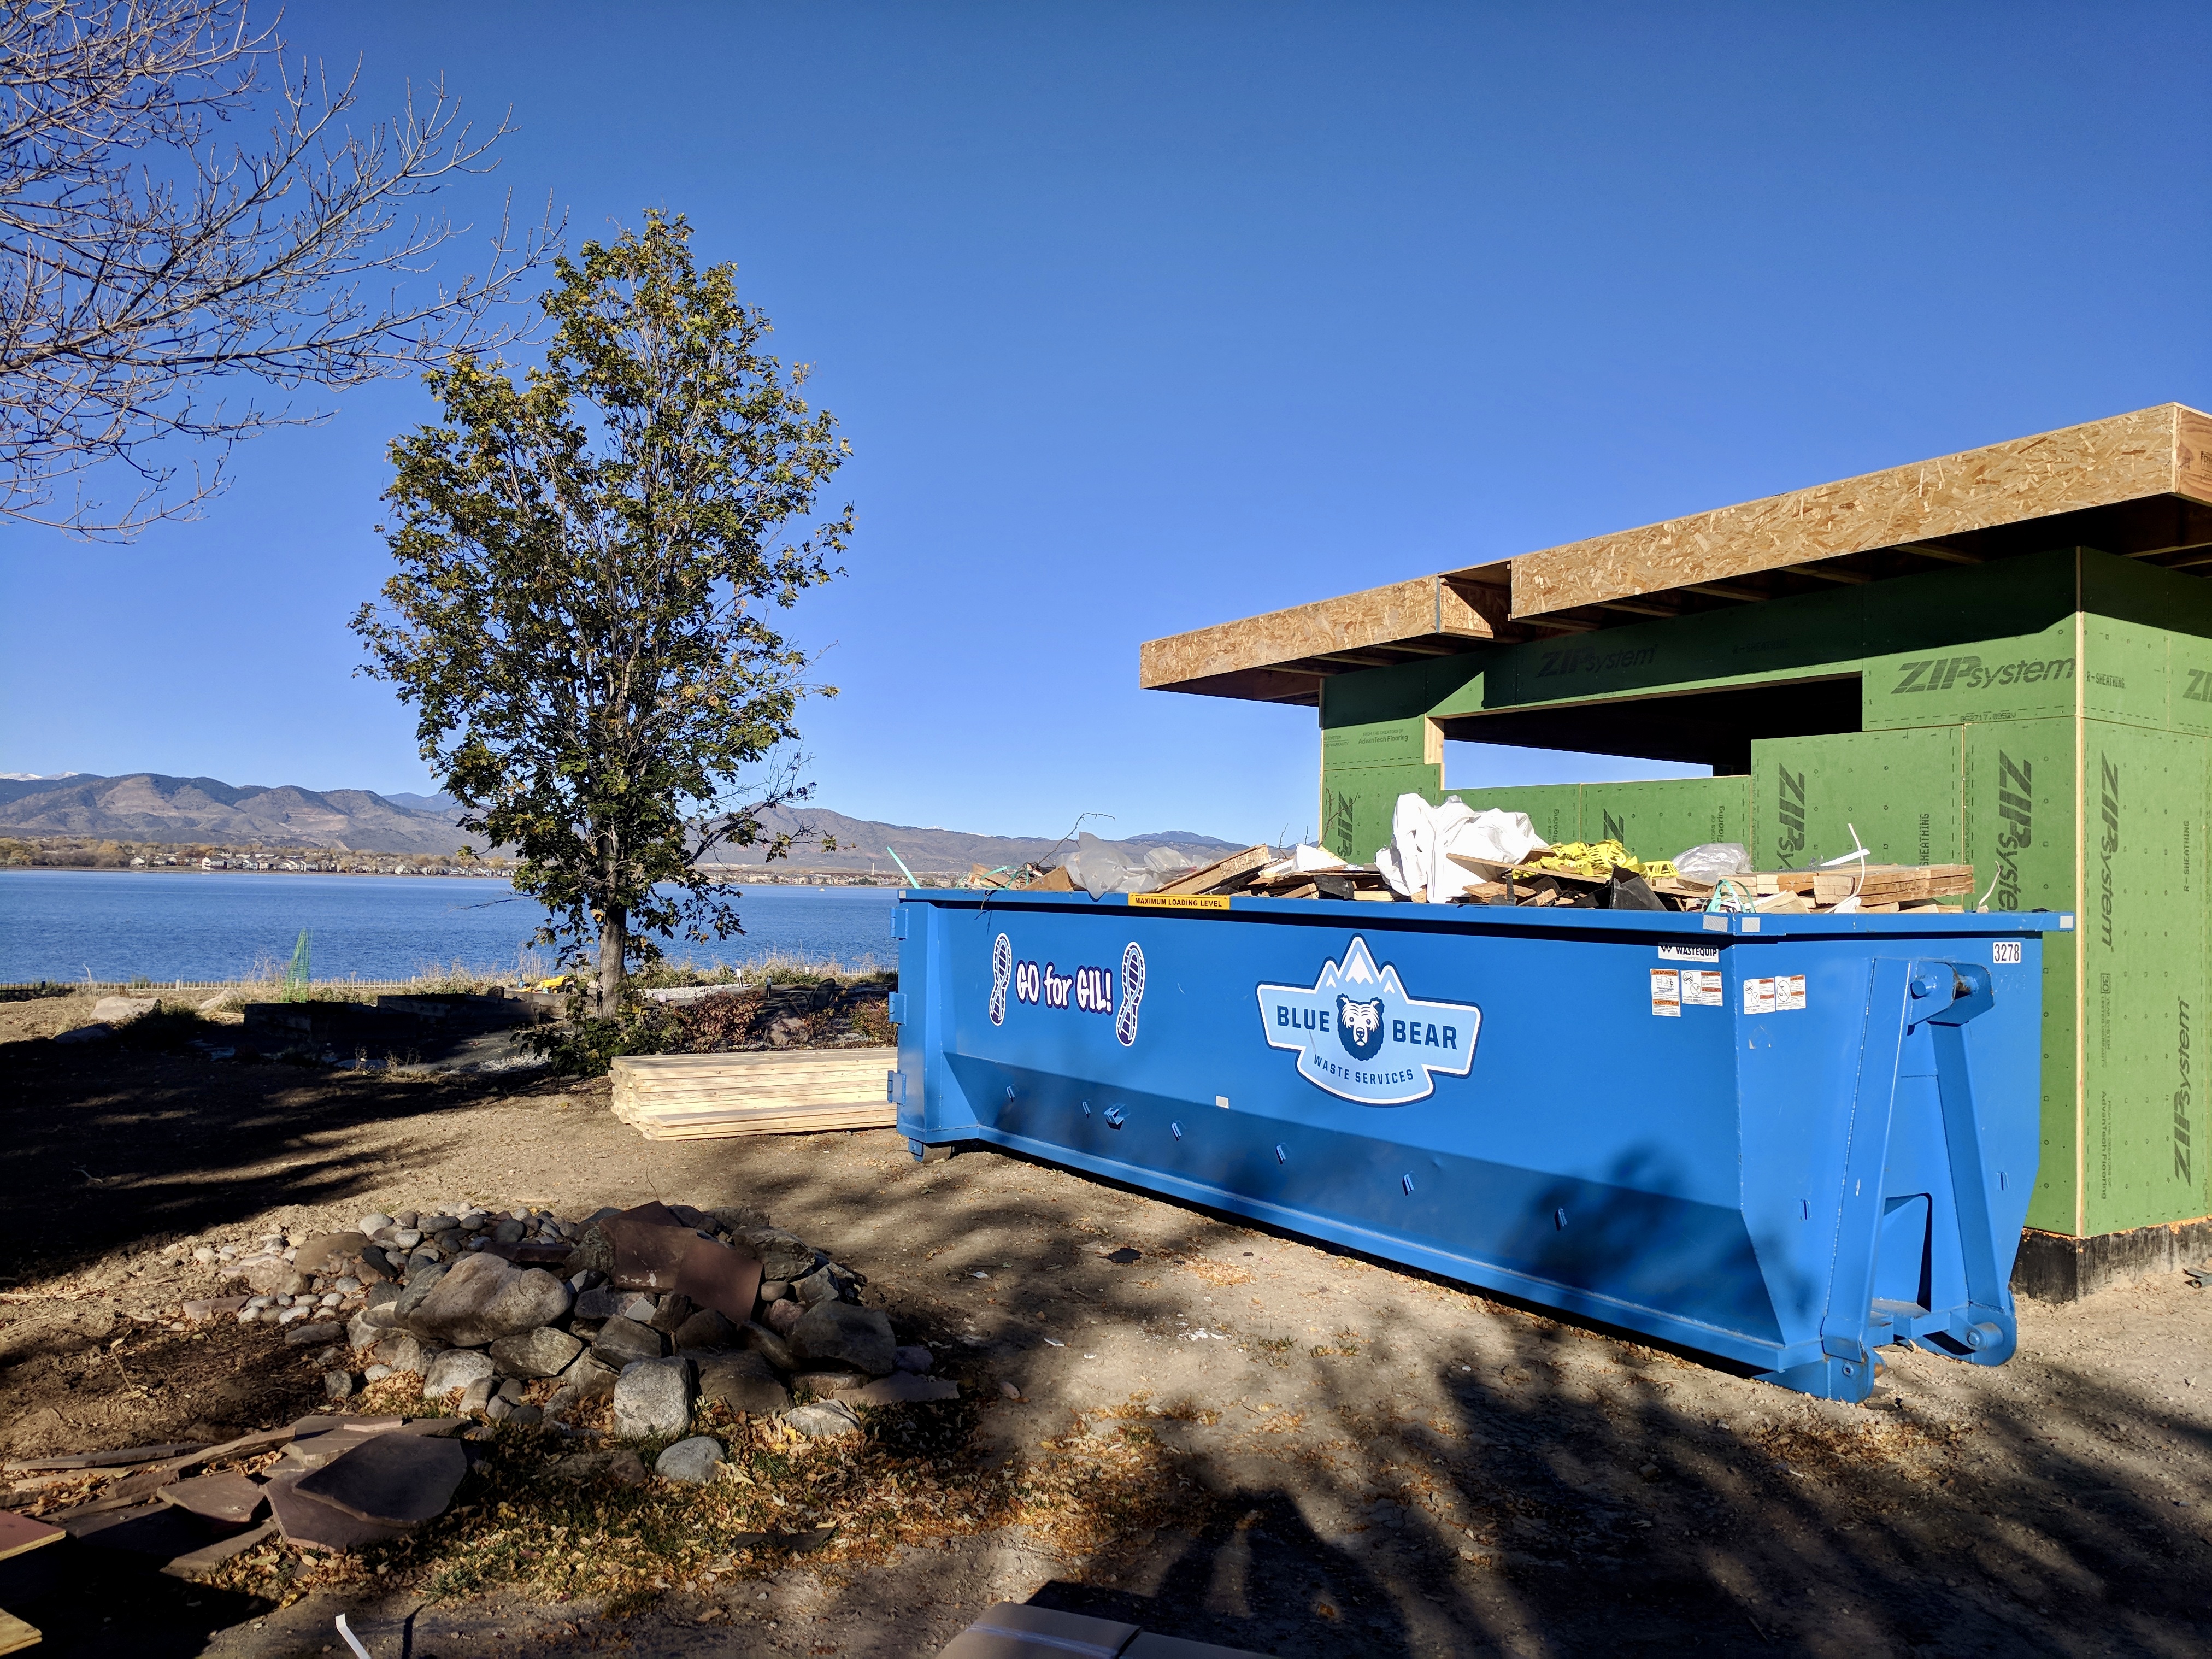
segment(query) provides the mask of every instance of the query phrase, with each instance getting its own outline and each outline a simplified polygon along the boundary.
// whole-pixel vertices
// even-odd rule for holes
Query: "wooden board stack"
[[[617,1118],[653,1139],[682,1139],[886,1127],[896,1121],[896,1108],[886,1098],[886,1074],[897,1065],[896,1048],[869,1048],[622,1057],[613,1061],[611,1110]]]
[[[1765,872],[1747,879],[1756,882],[1759,910],[1793,909],[1825,910],[1856,895],[1862,912],[1891,912],[1912,909],[1956,910],[1964,907],[1941,903],[1942,899],[1972,897],[1975,884],[1974,867],[1966,863],[1919,866],[1869,865],[1862,872],[1852,866]]]

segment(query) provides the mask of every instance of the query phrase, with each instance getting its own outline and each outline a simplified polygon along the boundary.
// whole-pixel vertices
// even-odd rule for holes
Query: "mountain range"
[[[315,792],[295,786],[231,785],[215,779],[142,773],[113,777],[80,774],[55,778],[0,778],[0,834],[83,836],[127,841],[227,846],[310,847],[363,852],[428,854],[453,852],[470,839],[455,827],[459,808],[449,796],[345,789]],[[916,873],[964,873],[973,863],[989,868],[1043,859],[1055,848],[1072,850],[1074,838],[1007,837],[886,823],[823,810],[781,808],[761,815],[766,829],[801,837],[789,861],[793,867],[826,871],[892,871],[890,848]],[[1211,858],[1240,845],[1191,832],[1165,831],[1127,838],[1122,844],[1138,849],[1160,845]],[[762,850],[721,848],[709,854],[709,862],[758,866]],[[838,851],[820,851],[822,836],[835,839]]]

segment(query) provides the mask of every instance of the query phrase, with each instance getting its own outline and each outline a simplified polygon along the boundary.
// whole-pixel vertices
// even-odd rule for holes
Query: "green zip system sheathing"
[[[1322,684],[1322,823],[1331,850],[1364,861],[1389,840],[1392,807],[1403,792],[1526,811],[1548,841],[1619,839],[1645,857],[1666,857],[1703,841],[1742,841],[1760,868],[1802,867],[1864,846],[1877,860],[1905,864],[1970,862],[1990,908],[2073,911],[2079,931],[2047,939],[2043,1157],[2030,1225],[2080,1237],[2195,1218],[2212,1212],[2212,1120],[2194,1074],[2198,1023],[2212,994],[2212,926],[2202,844],[2212,811],[2212,584],[2087,550],[2068,550],[1541,641],[1499,646],[1332,678]],[[1448,789],[1441,758],[1444,737],[1708,762],[1719,775],[1646,782]]]

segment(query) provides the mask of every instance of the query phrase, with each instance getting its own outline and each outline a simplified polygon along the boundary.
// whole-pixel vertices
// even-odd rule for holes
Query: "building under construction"
[[[1743,842],[1761,871],[1797,867],[1852,850],[1851,828],[1876,860],[1912,866],[1971,861],[1988,908],[2077,911],[2080,931],[2047,936],[2041,1161],[2019,1285],[2057,1297],[2212,1253],[2212,1125],[2192,1064],[2212,975],[2203,840],[2212,773],[2212,416],[2172,404],[1182,634],[1142,647],[1144,687],[1304,706],[1319,711],[1321,821],[1331,851],[1363,862],[1389,840],[1393,804],[1404,792],[1527,811],[1549,841],[1618,839],[1650,858],[1705,842]],[[1447,738],[1710,764],[1710,779],[1454,790],[1442,760]]]

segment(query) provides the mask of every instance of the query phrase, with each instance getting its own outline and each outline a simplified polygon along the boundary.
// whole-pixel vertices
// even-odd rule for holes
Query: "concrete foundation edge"
[[[2032,1230],[2023,1231],[2010,1284],[2015,1296],[2048,1303],[2063,1303],[2167,1273],[2212,1259],[2212,1217],[2078,1238]]]

